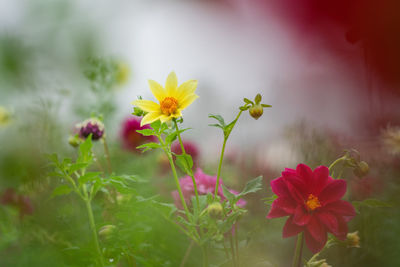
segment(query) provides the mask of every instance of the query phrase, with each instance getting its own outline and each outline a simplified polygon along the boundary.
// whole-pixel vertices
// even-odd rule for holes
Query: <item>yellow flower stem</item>
[[[194,176],[192,168],[190,170],[190,174],[189,174],[192,180],[194,188],[196,201],[198,209],[200,207],[199,202],[197,186]],[[175,127],[180,144],[181,148],[182,154],[186,154],[186,152],[182,141],[181,136],[179,132],[179,129],[177,124],[176,119],[172,120],[174,121]]]
[[[238,120],[243,111],[240,111],[237,116],[233,122],[233,125],[231,131],[226,136],[224,132],[224,139],[220,157],[217,173],[217,180],[215,188],[214,199],[215,201],[218,192],[219,184],[221,173],[222,164],[227,140],[228,140],[230,133]]]
[[[294,255],[292,267],[300,267],[301,265],[302,252],[303,244],[303,233],[302,231],[299,235],[298,233],[297,239],[295,251],[295,255]]]

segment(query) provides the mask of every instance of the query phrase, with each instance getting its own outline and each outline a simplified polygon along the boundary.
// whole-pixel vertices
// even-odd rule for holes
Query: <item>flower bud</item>
[[[77,147],[82,143],[82,139],[78,136],[80,135],[76,135],[74,136],[70,136],[68,140],[68,143],[73,147]]]
[[[262,108],[261,104],[257,104],[255,105],[251,107],[250,106],[249,113],[253,118],[257,120],[258,118],[262,116],[263,112],[263,106]]]
[[[358,234],[358,231],[354,231],[356,232],[349,233],[348,232],[347,237],[346,241],[347,247],[354,247],[359,248],[360,246],[360,238]]]
[[[102,227],[101,228],[98,233],[100,237],[100,238],[105,239],[105,240],[110,239],[116,228],[116,226],[114,225],[106,225]]]
[[[361,178],[365,176],[369,173],[369,168],[368,164],[364,161],[360,161],[354,169],[353,172],[357,177]]]
[[[104,133],[104,125],[99,119],[95,118],[91,118],[77,125],[77,128],[79,128],[79,136],[82,138],[87,138],[91,133],[92,135],[92,140],[98,140],[103,137]]]
[[[214,202],[207,207],[207,211],[210,217],[215,219],[220,218],[222,217],[223,213],[223,209],[222,205],[218,202]]]

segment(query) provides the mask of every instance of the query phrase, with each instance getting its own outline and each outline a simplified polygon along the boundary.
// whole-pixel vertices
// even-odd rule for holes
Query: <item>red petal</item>
[[[284,181],[282,176],[271,181],[270,183],[272,190],[276,195],[280,197],[281,196],[290,196],[290,194],[287,187],[285,182]]]
[[[269,219],[286,216],[291,214],[294,213],[295,207],[296,207],[296,203],[291,199],[286,197],[279,197],[279,198],[275,200],[272,204],[271,209],[267,217]]]
[[[318,240],[314,239],[312,235],[307,231],[305,231],[305,239],[307,247],[311,250],[310,251],[314,253],[314,254],[320,252],[325,245],[327,240],[327,236],[326,231],[324,237],[320,240]]]
[[[312,216],[308,223],[306,227],[307,231],[312,235],[313,239],[314,239],[321,242],[324,240],[326,241],[326,230],[323,224],[318,220],[316,216]]]
[[[302,226],[307,224],[310,220],[311,216],[305,209],[302,205],[298,205],[294,213],[293,222],[298,225]]]
[[[296,172],[299,177],[304,181],[305,185],[310,186],[312,185],[314,181],[313,176],[313,172],[311,169],[311,168],[304,164],[299,164],[296,169]]]
[[[346,192],[346,181],[344,180],[334,180],[328,184],[320,193],[318,196],[319,200],[322,204],[327,204],[338,200],[342,198]]]
[[[335,235],[338,235],[339,233],[339,223],[336,216],[334,214],[327,212],[319,212],[316,214],[321,223],[325,225],[325,226],[329,231]]]
[[[283,238],[291,237],[296,235],[304,230],[304,228],[303,226],[299,226],[293,223],[293,216],[292,216],[288,218],[284,226],[283,231],[283,235],[282,233]]]
[[[347,237],[348,229],[347,223],[343,218],[339,217],[337,217],[339,228],[338,226],[338,230],[337,234],[334,234],[337,238],[344,241]]]
[[[343,216],[350,217],[350,219],[356,215],[356,212],[354,208],[351,203],[348,202],[343,200],[339,200],[328,204],[323,207],[324,212],[325,210],[334,212],[336,214]]]
[[[329,169],[325,166],[320,166],[316,168],[313,173],[314,179],[314,187],[312,191],[313,194],[315,195],[319,195],[319,194],[330,181],[333,180],[330,176],[329,178]]]
[[[304,197],[292,183],[289,182],[291,181],[284,180],[288,189],[288,190],[290,193],[290,195],[297,203],[302,204],[304,203]]]

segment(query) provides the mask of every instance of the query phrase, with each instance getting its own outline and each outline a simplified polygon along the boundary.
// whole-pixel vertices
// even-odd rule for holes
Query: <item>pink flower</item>
[[[345,240],[348,232],[347,222],[351,220],[355,215],[355,211],[353,207],[349,202],[341,200],[346,192],[346,180],[335,180],[329,176],[329,171],[327,167],[321,166],[312,171],[309,167],[303,164],[299,164],[295,170],[286,168],[282,173],[282,176],[271,181],[271,186],[273,191],[278,197],[273,203],[267,218],[273,218],[289,216],[283,229],[283,237],[287,238],[298,234],[304,231],[307,247],[314,253],[319,252],[324,246],[327,240],[327,232],[331,233],[341,240]]]
[[[123,147],[127,149],[135,152],[139,152],[140,151],[135,148],[138,146],[148,142],[153,142],[157,139],[153,136],[145,136],[135,131],[146,129],[150,129],[150,125],[146,125],[141,127],[140,124],[141,119],[135,116],[134,117],[130,117],[126,119],[123,123],[121,132],[121,136],[123,144]]]
[[[198,167],[194,175],[197,187],[198,193],[200,195],[205,195],[209,193],[214,194],[215,190],[216,183],[217,177],[215,176],[210,176],[206,174]],[[187,204],[191,203],[191,199],[196,196],[195,195],[192,179],[189,175],[184,177],[179,180],[181,186],[184,197]],[[181,203],[178,191],[173,191],[172,196],[174,197],[175,201],[177,207],[181,208]],[[220,196],[222,201],[226,199],[223,193],[222,186],[222,179],[220,179],[220,185],[218,189],[218,196]],[[246,204],[246,200],[240,199],[236,204],[240,207],[244,207]],[[238,194],[238,192],[230,189],[229,191],[234,194]]]

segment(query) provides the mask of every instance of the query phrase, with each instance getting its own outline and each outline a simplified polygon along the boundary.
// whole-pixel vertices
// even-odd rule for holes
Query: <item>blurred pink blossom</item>
[[[138,146],[148,142],[153,142],[157,139],[153,136],[145,136],[135,131],[146,129],[150,129],[150,125],[146,125],[141,127],[140,125],[140,121],[141,121],[139,117],[134,116],[128,118],[123,122],[121,132],[121,136],[123,144],[123,147],[128,150],[136,152],[140,152],[135,148]]]

